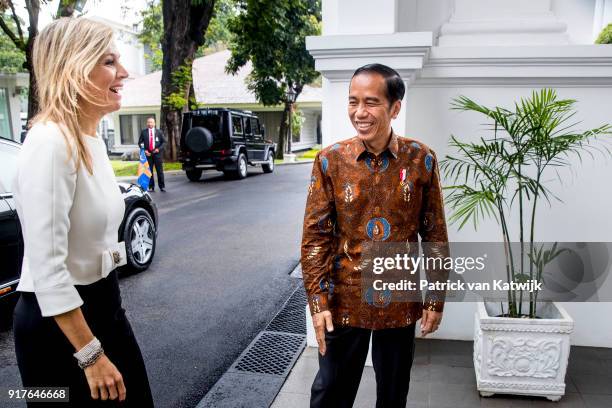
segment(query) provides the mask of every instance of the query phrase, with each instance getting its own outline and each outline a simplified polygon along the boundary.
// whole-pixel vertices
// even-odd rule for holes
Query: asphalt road
[[[298,262],[303,212],[311,164],[278,166],[273,174],[263,174],[260,168],[251,168],[248,179],[237,181],[226,181],[219,172],[206,173],[198,184],[190,182],[182,175],[167,175],[167,193],[153,192],[160,216],[158,243],[154,261],[150,269],[139,274],[120,277],[124,305],[142,350],[157,407],[192,407],[196,404],[279,309],[297,283],[289,274]],[[5,312],[0,315],[0,390],[21,385],[15,360],[9,314]],[[0,397],[0,407],[8,403]]]

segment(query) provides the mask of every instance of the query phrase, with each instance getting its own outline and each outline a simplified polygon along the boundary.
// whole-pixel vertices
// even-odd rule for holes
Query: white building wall
[[[421,31],[433,31],[436,37],[439,30],[443,23],[447,21],[450,17],[454,8],[454,0],[438,0],[434,1],[428,0],[398,0],[398,31],[402,32]]]
[[[571,43],[578,44],[591,44],[594,42],[593,31],[593,26],[596,0],[552,0],[552,4],[551,9],[558,19],[567,23],[567,31]]]
[[[551,184],[553,192],[561,198],[563,202],[553,202],[551,207],[542,202],[537,213],[538,224],[536,239],[543,242],[581,242],[610,242],[612,227],[612,216],[606,203],[612,201],[612,185],[609,181],[609,176],[612,172],[612,160],[596,156],[595,161],[585,157],[585,163],[581,164],[576,160],[571,171],[562,171],[563,185],[556,183]],[[407,91],[407,117],[406,134],[422,141],[432,147],[440,158],[451,152],[448,147],[448,137],[452,134],[464,140],[474,140],[491,134],[483,129],[483,116],[474,113],[449,110],[450,99],[461,95],[465,95],[486,106],[504,106],[511,108],[513,100],[530,95],[532,87],[421,87],[417,85]],[[575,321],[575,329],[572,338],[572,344],[607,347],[612,347],[612,326],[599,324],[601,317],[612,314],[612,303],[565,303],[565,307]],[[579,128],[586,129],[599,126],[606,121],[612,122],[607,105],[599,103],[602,97],[602,89],[591,88],[558,88],[559,97],[577,99],[578,120],[583,121]],[[473,318],[476,308],[474,303],[446,303],[444,322],[434,337],[471,340],[473,331]],[[493,220],[480,223],[477,232],[469,225],[460,231],[453,225],[449,225],[449,237],[450,241],[479,242],[500,241],[500,230]],[[612,293],[612,279],[608,279],[607,286],[601,289],[604,293]],[[447,218],[450,214],[450,208],[446,206]]]
[[[535,0],[525,1],[441,0],[437,1],[405,0],[390,1],[387,7],[355,7],[353,2],[323,0],[323,37],[307,38],[307,47],[315,58],[317,69],[323,74],[323,146],[355,134],[346,113],[349,80],[353,70],[366,63],[379,62],[397,68],[408,86],[401,117],[393,125],[396,132],[419,139],[432,147],[441,158],[448,152],[447,143],[451,134],[464,137],[480,137],[483,119],[475,114],[452,111],[448,107],[453,96],[466,95],[485,105],[511,105],[517,98],[528,96],[533,88],[551,87],[558,89],[559,97],[578,99],[576,107],[583,130],[612,121],[606,101],[612,87],[612,46],[576,45],[570,44],[591,44],[597,25],[603,26],[609,9],[609,0],[588,0],[577,2],[566,0]],[[576,159],[571,170],[563,174],[563,185],[553,188],[565,202],[554,202],[550,208],[543,204],[539,210],[538,241],[611,241],[612,219],[607,203],[612,202],[612,186],[608,180],[612,170],[612,160],[598,157],[581,164]],[[612,325],[601,325],[601,317],[612,314],[612,303],[570,303],[565,306],[576,322],[572,338],[573,344],[612,347]],[[469,303],[447,303],[442,327],[434,337],[470,340],[473,335],[474,305]],[[460,231],[450,225],[450,238],[457,241],[500,241],[498,228],[493,222],[484,222],[476,232],[470,228]],[[436,46],[437,34],[453,17],[461,24],[447,31],[446,35],[467,34],[472,36],[450,38],[449,46]],[[491,23],[491,16],[505,21],[497,27]],[[346,15],[354,16],[349,28]],[[380,21],[388,21],[387,29],[380,26]],[[606,282],[608,293],[612,290],[612,282]],[[403,31],[422,31],[394,33],[394,28]],[[392,11],[398,14],[395,19],[388,14]],[[423,31],[430,31],[430,42]],[[523,25],[524,20],[529,22],[527,30]],[[377,22],[370,27],[368,20]]]
[[[539,3],[552,12],[557,19],[565,24],[570,43],[577,44],[592,44],[596,36],[606,24],[612,22],[612,0],[531,0],[527,2],[535,6]],[[420,31],[432,31],[437,38],[442,25],[449,20],[456,8],[457,0],[397,0],[397,31],[401,32]],[[495,2],[486,1],[494,12],[489,18],[496,19],[502,19],[508,15],[508,11],[504,11],[499,8],[500,1]],[[475,3],[473,10],[482,9],[481,5]],[[510,11],[517,6],[516,2],[511,2]],[[333,33],[339,33],[340,27]],[[373,10],[366,10],[369,15]]]

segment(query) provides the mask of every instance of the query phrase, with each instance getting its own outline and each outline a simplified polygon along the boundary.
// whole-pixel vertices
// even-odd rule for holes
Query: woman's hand
[[[108,359],[106,355],[102,354],[100,358],[92,365],[85,368],[84,370],[90,389],[92,399],[111,400],[119,399],[119,401],[124,401],[126,397],[126,389],[121,374],[112,362]]]

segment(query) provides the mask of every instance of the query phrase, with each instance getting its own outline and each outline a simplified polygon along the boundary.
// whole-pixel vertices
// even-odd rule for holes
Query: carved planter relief
[[[539,307],[543,318],[535,319],[519,319],[496,317],[501,312],[496,309],[500,305],[480,303],[475,318],[474,361],[478,390],[482,396],[489,396],[497,393],[542,396],[554,401],[558,400],[565,394],[565,376],[570,348],[570,334],[573,329],[573,320],[558,303],[547,303]]]

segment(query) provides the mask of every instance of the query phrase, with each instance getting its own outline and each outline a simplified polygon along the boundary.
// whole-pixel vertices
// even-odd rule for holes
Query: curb
[[[303,160],[295,162],[275,163],[275,166],[296,165],[313,163],[315,159],[311,159],[307,160]],[[116,181],[122,182],[136,180],[138,176],[134,175],[135,176],[122,176],[116,177]],[[164,171],[164,175],[174,175],[181,174],[185,171],[181,170],[170,170],[168,171]]]
[[[306,164],[315,162],[314,161],[314,159],[308,159],[306,160],[302,160],[294,162],[289,162],[275,163],[276,166],[291,165]]]

